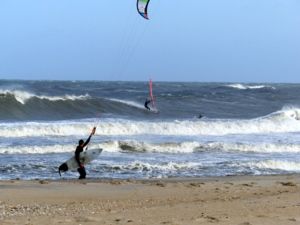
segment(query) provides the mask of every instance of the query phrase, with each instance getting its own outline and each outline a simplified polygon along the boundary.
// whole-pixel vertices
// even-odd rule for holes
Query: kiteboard
[[[89,149],[80,153],[80,162],[85,165],[96,159],[100,154],[103,150],[102,148],[97,148],[95,149]],[[75,156],[73,156],[65,162],[60,165],[59,168],[59,173],[61,176],[61,171],[64,172],[68,171],[69,170],[74,170],[78,168],[78,164],[76,160],[75,161]]]

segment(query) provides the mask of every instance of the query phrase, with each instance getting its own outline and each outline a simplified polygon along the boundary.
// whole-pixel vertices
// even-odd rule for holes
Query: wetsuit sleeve
[[[79,152],[78,147],[75,152],[75,159],[78,164],[79,167],[80,165],[81,164],[79,159],[80,155],[80,150]]]
[[[92,135],[90,135],[83,145],[83,148],[89,143]]]

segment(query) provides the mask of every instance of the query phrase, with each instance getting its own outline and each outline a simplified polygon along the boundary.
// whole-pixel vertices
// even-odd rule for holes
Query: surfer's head
[[[80,146],[84,144],[84,140],[80,139],[82,140],[79,140],[79,144]]]

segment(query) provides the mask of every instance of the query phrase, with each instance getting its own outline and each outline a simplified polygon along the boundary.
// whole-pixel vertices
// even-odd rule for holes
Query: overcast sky
[[[0,0],[0,79],[79,80],[146,80],[150,77],[156,80],[167,81],[241,82],[300,82],[300,0],[151,0],[149,6],[149,21],[142,18],[136,11],[136,0]]]

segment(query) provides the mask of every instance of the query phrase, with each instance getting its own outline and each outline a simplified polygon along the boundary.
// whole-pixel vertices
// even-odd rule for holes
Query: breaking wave
[[[0,98],[13,98],[18,102],[24,105],[25,104],[31,99],[35,98],[38,99],[52,101],[64,101],[71,100],[69,101],[81,100],[85,100],[91,97],[88,94],[76,96],[77,95],[72,95],[54,96],[38,95],[31,93],[27,91],[15,90],[8,90],[0,89]]]
[[[108,98],[108,100],[124,104],[130,106],[141,109],[145,110],[143,109],[145,109],[144,105],[133,101],[125,100],[116,99],[112,98]]]
[[[211,120],[207,119],[199,120],[152,121],[140,121],[121,119],[104,119],[84,120],[65,121],[53,122],[30,122],[8,123],[0,123],[0,136],[5,137],[47,136],[85,135],[85,132],[95,125],[98,127],[97,134],[102,136],[117,135],[143,135],[147,134],[158,135],[189,135],[193,136],[198,135],[217,135],[240,134],[278,133],[289,132],[300,132],[300,109],[296,108],[278,111],[267,116],[246,120],[223,120],[219,119]]]
[[[143,172],[160,171],[168,171],[168,172],[180,170],[185,170],[197,168],[201,166],[201,163],[196,163],[192,162],[188,163],[189,162],[179,163],[174,162],[158,163],[147,163],[140,161],[135,161],[128,164],[120,165],[121,164],[111,165],[109,166],[115,170],[115,171],[119,170],[122,171],[126,171],[131,170]]]
[[[179,153],[184,153],[211,152],[215,151],[224,152],[245,152],[268,153],[300,153],[300,144],[287,144],[265,143],[235,143],[211,141],[209,142],[187,141],[179,142],[167,142],[155,143],[143,141],[131,140],[123,140],[101,141],[94,140],[89,148],[99,147],[103,148],[107,152],[136,152],[143,153],[143,152],[176,154]],[[0,146],[0,154],[39,154],[56,153],[73,152],[76,147],[76,143],[72,144],[39,145],[33,145],[27,146],[28,145]]]
[[[300,172],[300,162],[293,162],[278,160],[268,160],[260,162],[256,162],[248,163],[247,165],[252,168],[257,169],[264,169],[279,170],[291,172]]]
[[[55,153],[74,152],[74,150],[76,147],[75,143],[74,145],[58,145],[40,146],[36,146],[32,145],[28,146],[16,146],[8,147],[6,146],[0,147],[0,154],[40,154]]]
[[[254,89],[261,89],[265,88],[272,89],[276,89],[276,88],[271,86],[265,85],[254,85],[238,84],[230,84],[225,86],[228,87],[241,90]]]
[[[63,119],[86,118],[94,117],[100,114],[132,115],[138,117],[145,114],[143,105],[132,101],[113,99],[97,97],[93,97],[87,93],[83,95],[78,95],[68,94],[57,96],[38,95],[28,91],[16,90],[0,89],[0,102],[1,106],[0,111],[0,120],[59,120]]]

